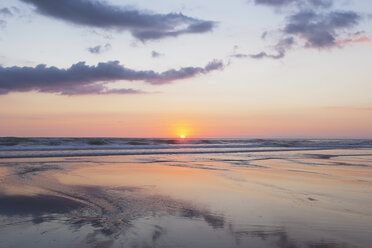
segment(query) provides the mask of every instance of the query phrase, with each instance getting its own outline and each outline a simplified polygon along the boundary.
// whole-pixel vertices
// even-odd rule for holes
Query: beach
[[[372,140],[275,140],[213,139],[180,141],[176,139],[37,139],[0,138],[0,247],[207,247],[294,247],[322,248],[353,247],[369,248],[372,242]]]
[[[355,0],[246,0],[242,1],[172,0],[142,1],[96,0],[0,0],[0,248],[372,248],[372,29],[372,1]]]

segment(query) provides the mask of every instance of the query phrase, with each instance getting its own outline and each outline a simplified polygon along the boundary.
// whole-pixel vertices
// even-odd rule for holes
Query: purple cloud
[[[338,31],[342,31],[357,26],[361,18],[360,15],[352,11],[332,11],[325,14],[316,12],[311,10],[306,11],[302,11],[288,17],[288,21],[283,31],[285,33],[289,35],[294,35],[305,40],[305,46],[313,48],[330,48],[338,45],[336,41],[338,36]]]
[[[89,47],[88,50],[91,53],[96,54],[100,54],[107,51],[111,49],[111,45],[108,43],[104,45],[98,45],[93,47]]]
[[[202,20],[186,16],[181,13],[157,14],[110,5],[108,3],[95,0],[55,0],[51,1],[47,0],[22,0],[23,2],[31,4],[36,7],[37,12],[43,15],[51,17],[75,24],[85,26],[114,29],[119,30],[128,30],[135,37],[143,41],[168,37],[176,37],[183,34],[202,33],[212,31],[215,26],[215,22]]]
[[[130,89],[117,89],[111,90],[104,85],[109,82],[113,82],[122,80],[131,81],[143,81],[155,85],[159,85],[169,83],[175,81],[194,77],[202,74],[206,74],[215,70],[220,70],[225,67],[221,61],[215,60],[203,67],[183,67],[177,70],[173,69],[159,73],[151,70],[143,71],[138,71],[124,67],[117,61],[113,61],[105,63],[100,63],[95,66],[89,66],[82,62],[77,63],[66,69],[62,69],[55,67],[49,67],[41,64],[34,67],[20,67],[16,66],[10,67],[4,67],[0,66],[0,94],[6,94],[12,92],[24,92],[33,91],[55,93],[68,95],[87,94],[125,94],[144,93],[141,91]]]
[[[264,51],[256,54],[236,54],[232,56],[237,58],[247,57],[257,59],[267,58],[278,59],[283,58],[288,50],[292,49],[294,44],[301,45],[306,48],[327,49],[337,47],[341,47],[346,44],[355,43],[369,40],[368,36],[358,37],[349,42],[350,39],[342,38],[345,32],[357,27],[362,19],[362,17],[359,13],[352,11],[338,11],[329,9],[333,6],[333,0],[255,0],[255,5],[264,5],[275,8],[280,8],[288,13],[285,18],[286,22],[283,28],[275,31],[280,37],[273,49],[277,54],[270,54]],[[261,37],[266,38],[268,32],[265,32]]]

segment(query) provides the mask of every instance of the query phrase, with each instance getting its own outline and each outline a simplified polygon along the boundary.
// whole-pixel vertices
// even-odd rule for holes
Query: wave
[[[201,153],[226,153],[247,152],[270,151],[283,151],[300,150],[341,149],[364,148],[372,148],[372,140],[348,139],[261,139],[187,139],[183,140],[179,139],[157,139],[135,138],[28,138],[6,137],[0,139],[0,158],[40,157],[85,156],[126,155],[159,154],[178,154]]]
[[[230,145],[235,144],[256,146],[285,147],[319,146],[365,146],[372,147],[372,139],[184,139],[186,140],[178,139],[169,139],[131,138],[29,138],[7,137],[2,137],[0,140],[0,150],[4,147],[22,147],[43,146],[50,147],[71,146],[71,147],[84,145],[84,147],[124,146],[174,145],[183,145],[187,144],[192,145]]]
[[[146,151],[141,150],[129,151],[124,151],[100,150],[96,151],[88,150],[80,150],[77,152],[68,152],[64,151],[56,152],[41,152],[43,153],[35,152],[30,153],[24,152],[21,153],[17,151],[12,153],[4,153],[0,152],[0,158],[30,158],[53,157],[73,157],[108,156],[117,156],[140,155],[161,155],[184,154],[202,154],[225,153],[244,153],[267,152],[272,152],[295,151],[306,151],[319,150],[323,150],[326,148],[293,148],[283,149],[277,148],[279,149],[238,149],[240,150],[232,149],[206,149],[178,150],[152,151],[154,150]],[[331,147],[326,149],[332,149]]]

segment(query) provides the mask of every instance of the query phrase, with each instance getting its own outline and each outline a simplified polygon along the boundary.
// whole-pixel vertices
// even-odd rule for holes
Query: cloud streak
[[[151,53],[151,57],[153,58],[157,58],[162,56],[164,54],[162,54],[158,52],[153,50]]]
[[[0,28],[5,28],[7,23],[5,20],[1,20],[0,18]]]
[[[55,67],[48,67],[42,64],[32,67],[20,67],[16,66],[10,67],[0,67],[0,94],[7,94],[11,92],[23,92],[34,91],[52,93],[67,95],[97,94],[128,94],[145,93],[141,91],[130,89],[109,89],[106,85],[106,83],[124,80],[127,81],[143,81],[153,85],[159,85],[194,77],[214,71],[223,69],[224,65],[221,61],[215,60],[202,67],[183,67],[177,70],[173,69],[159,73],[151,70],[135,70],[127,68],[116,61],[101,63],[95,66],[86,65],[85,62],[80,62],[66,69],[62,69]]]
[[[10,10],[9,8],[1,8],[0,11],[0,15],[7,16],[13,16],[13,14]]]
[[[273,7],[282,7],[295,6],[303,8],[304,7],[315,7],[328,8],[332,6],[333,4],[333,0],[255,0],[255,4],[260,5],[265,5]]]
[[[89,47],[88,50],[90,53],[95,54],[100,54],[107,51],[111,49],[111,45],[108,43],[104,45],[98,45],[93,47]]]
[[[286,53],[287,50],[291,48],[294,43],[294,39],[291,37],[287,38],[283,38],[283,39],[278,41],[276,45],[274,47],[275,52],[276,50],[276,54],[269,54],[263,51],[259,53],[255,54],[236,54],[232,55],[232,57],[239,58],[243,58],[260,59],[267,58],[276,59],[280,59],[284,57]]]
[[[336,40],[337,44],[345,45],[347,44],[364,43],[372,43],[371,37],[370,39],[368,36],[364,33],[366,32],[357,32],[353,33],[349,33],[347,36],[347,37],[340,38]]]
[[[0,17],[5,18],[13,17],[14,15],[13,11],[14,12],[16,12],[20,11],[15,7],[10,7],[12,8],[3,7],[5,8],[0,8]],[[5,28],[7,24],[7,21],[3,20],[5,19],[0,19],[0,28]]]
[[[215,26],[215,22],[202,20],[186,16],[181,13],[158,14],[110,5],[108,3],[95,0],[56,0],[52,1],[44,0],[22,0],[23,2],[31,4],[35,7],[37,12],[43,15],[51,17],[78,25],[119,30],[128,30],[133,36],[142,41],[152,40],[170,37],[176,37],[183,34],[204,33],[212,31]]]

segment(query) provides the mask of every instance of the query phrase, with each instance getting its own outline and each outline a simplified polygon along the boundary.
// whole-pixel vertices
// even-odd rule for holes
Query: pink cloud
[[[341,38],[337,40],[337,44],[341,45],[361,43],[371,43],[372,41],[372,39],[367,36],[368,35],[362,35],[364,36],[357,37]]]

